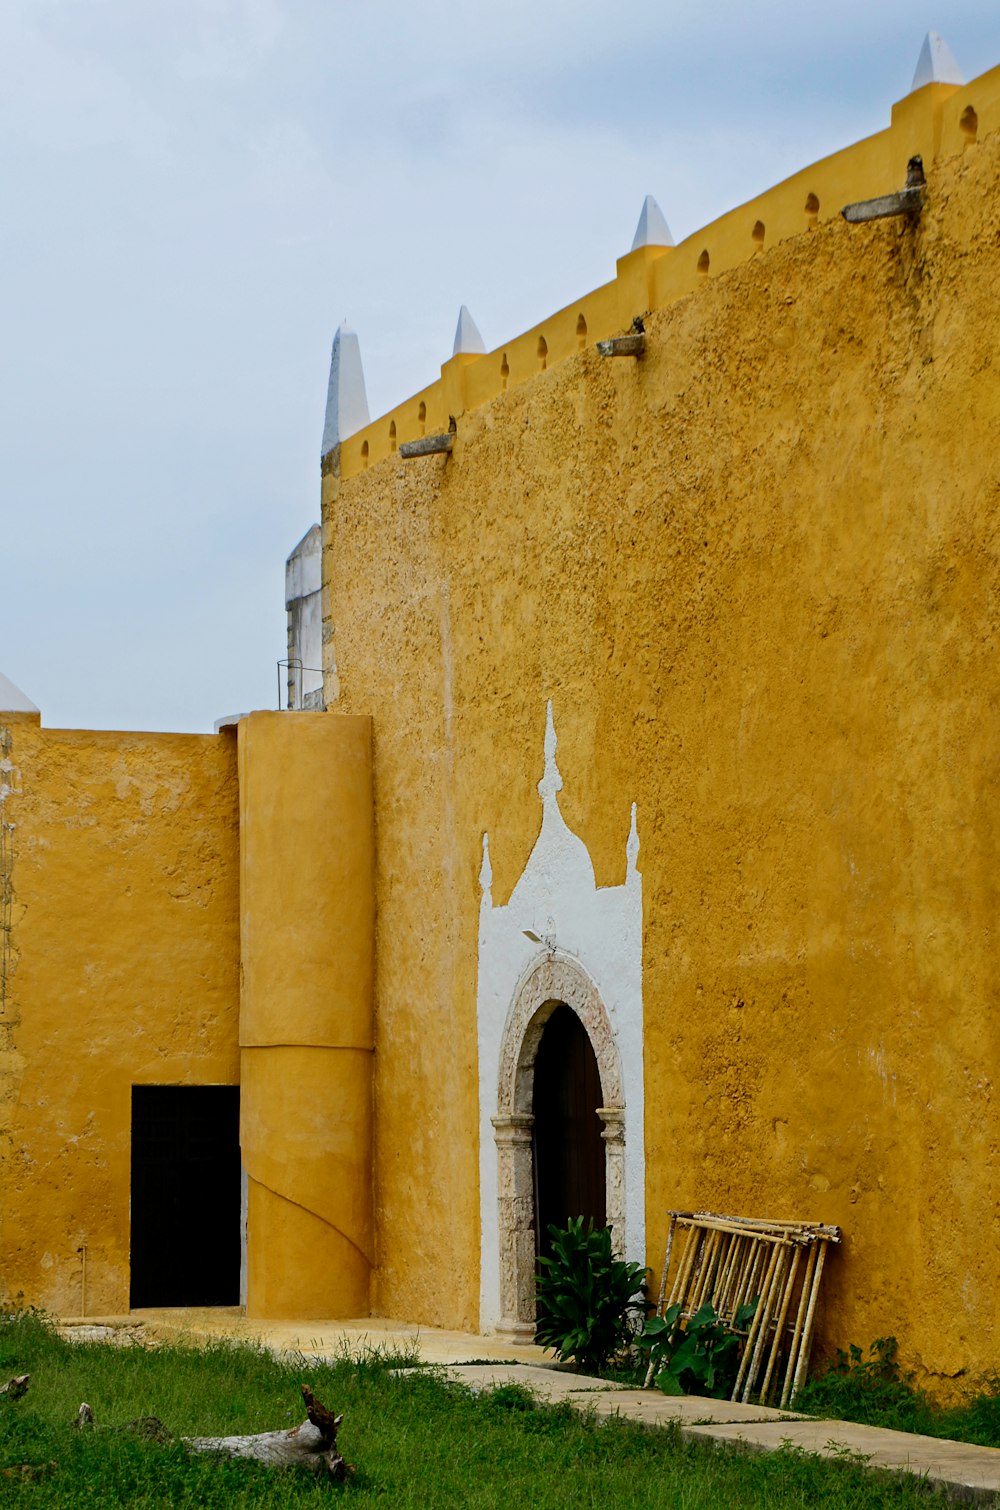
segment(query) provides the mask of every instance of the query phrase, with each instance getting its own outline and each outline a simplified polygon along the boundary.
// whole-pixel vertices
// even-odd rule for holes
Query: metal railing
[[[304,697],[308,695],[303,693],[303,679],[306,674],[313,674],[321,679],[318,691],[322,691],[322,669],[304,666],[298,658],[277,661],[278,689],[278,710],[300,711],[305,707]]]

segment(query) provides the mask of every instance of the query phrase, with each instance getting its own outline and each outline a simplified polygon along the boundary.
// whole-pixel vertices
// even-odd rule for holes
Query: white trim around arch
[[[626,879],[622,886],[598,888],[587,848],[566,826],[557,803],[562,781],[555,760],[556,742],[550,704],[545,741],[545,771],[538,788],[543,804],[541,833],[506,905],[494,906],[488,837],[483,839],[477,1004],[480,1124],[480,1326],[485,1333],[502,1326],[513,1342],[528,1335],[534,1260],[534,1196],[531,1157],[531,1095],[534,1060],[548,1008],[565,1001],[582,1020],[597,1056],[605,1104],[601,1111],[608,1154],[608,1210],[618,1248],[629,1260],[645,1264],[642,979],[642,887],[636,863],[639,847],[634,803],[626,850]]]

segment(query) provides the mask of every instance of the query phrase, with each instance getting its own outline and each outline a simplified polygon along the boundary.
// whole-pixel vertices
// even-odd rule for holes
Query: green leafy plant
[[[753,1317],[757,1304],[755,1300],[738,1308],[732,1329],[721,1322],[710,1303],[703,1304],[684,1325],[681,1303],[672,1304],[662,1317],[649,1318],[637,1343],[640,1348],[649,1350],[654,1367],[654,1382],[667,1395],[700,1395],[723,1399],[731,1393],[738,1370],[743,1332]]]
[[[610,1227],[595,1227],[590,1219],[571,1218],[565,1230],[551,1225],[552,1255],[540,1257],[535,1291],[540,1311],[535,1338],[540,1344],[553,1348],[561,1359],[572,1359],[584,1370],[601,1369],[633,1340],[645,1306],[644,1295],[646,1268],[613,1257]]]
[[[993,1372],[985,1376],[966,1396],[963,1402],[944,1409],[940,1414],[941,1434],[971,1443],[1000,1447],[1000,1376]],[[919,1428],[922,1432],[926,1428],[921,1424]]]
[[[896,1337],[876,1338],[869,1346],[867,1358],[859,1346],[852,1344],[847,1351],[838,1348],[835,1362],[823,1375],[807,1384],[796,1399],[796,1407],[806,1412],[868,1424],[878,1424],[894,1429],[925,1432],[932,1429],[933,1406],[924,1393],[915,1386],[912,1373],[903,1373],[898,1362]]]

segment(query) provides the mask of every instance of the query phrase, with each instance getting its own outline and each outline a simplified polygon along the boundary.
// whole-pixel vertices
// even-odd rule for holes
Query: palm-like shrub
[[[613,1257],[610,1227],[595,1227],[591,1219],[571,1218],[565,1230],[551,1225],[552,1255],[540,1257],[535,1293],[540,1307],[535,1341],[554,1349],[561,1359],[573,1359],[584,1370],[602,1368],[632,1340],[645,1309],[644,1292],[646,1268]]]

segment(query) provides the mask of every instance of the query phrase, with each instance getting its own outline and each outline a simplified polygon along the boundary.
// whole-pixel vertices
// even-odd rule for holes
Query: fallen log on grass
[[[179,1439],[189,1451],[258,1461],[273,1467],[303,1467],[320,1474],[325,1469],[334,1480],[343,1481],[354,1468],[345,1462],[336,1446],[336,1436],[343,1417],[336,1415],[314,1397],[308,1386],[302,1384],[301,1391],[307,1410],[307,1419],[299,1427],[257,1434],[220,1437],[186,1437]],[[119,1429],[136,1432],[160,1443],[171,1439],[171,1435],[156,1417],[144,1417]],[[75,1424],[81,1427],[96,1425],[90,1405],[82,1403]]]
[[[343,1417],[337,1416],[314,1397],[308,1386],[302,1385],[301,1390],[307,1409],[307,1420],[296,1428],[253,1435],[215,1438],[182,1438],[188,1450],[256,1460],[277,1467],[305,1467],[318,1473],[325,1467],[334,1480],[342,1481],[354,1469],[343,1459],[336,1446],[336,1436]]]
[[[0,1388],[0,1396],[5,1396],[12,1400],[20,1399],[27,1391],[30,1378],[29,1373],[12,1378]]]

